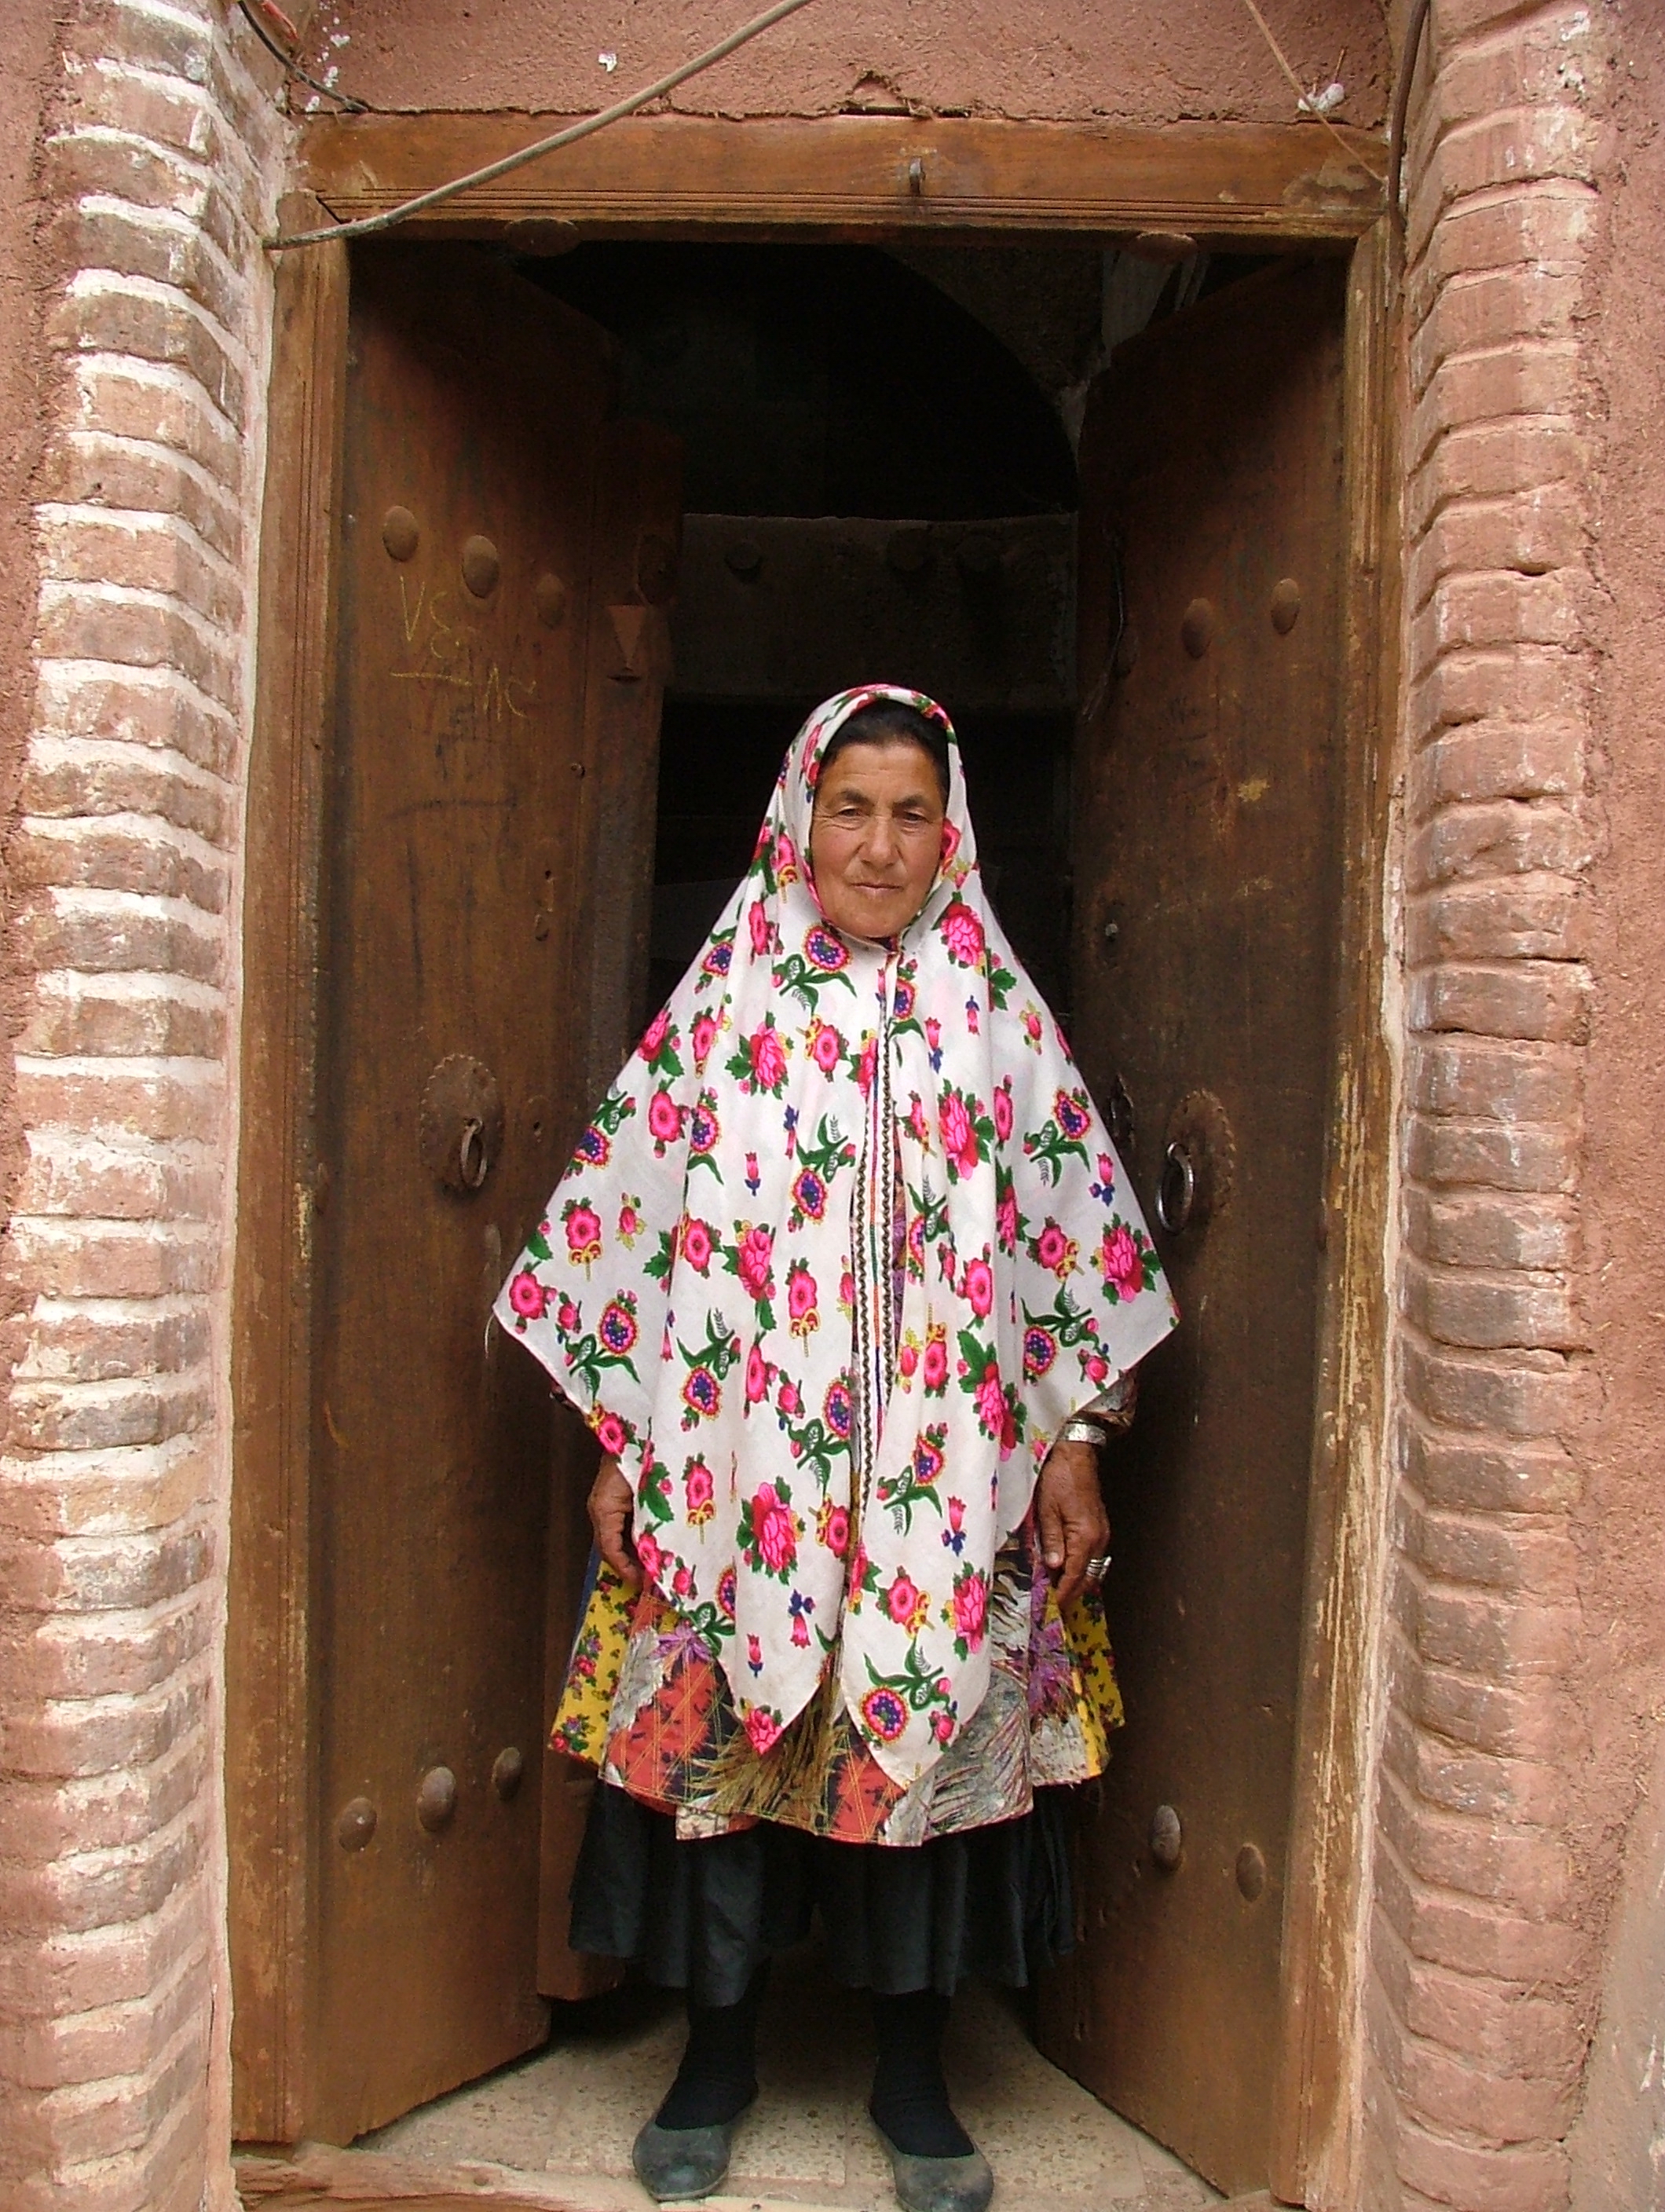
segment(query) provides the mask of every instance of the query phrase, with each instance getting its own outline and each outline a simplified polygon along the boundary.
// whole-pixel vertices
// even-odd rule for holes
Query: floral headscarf
[[[749,871],[698,957],[599,1108],[495,1309],[580,1407],[635,1486],[635,1545],[647,1576],[718,1652],[746,1732],[761,1754],[810,1700],[836,1644],[844,1700],[881,1766],[904,1785],[927,1771],[978,1708],[988,1680],[986,1609],[994,1556],[1028,1510],[1037,1470],[1061,1424],[1167,1334],[1176,1317],[1139,1210],[1067,1048],[987,905],[949,718],[921,695],[877,684],[842,694],[817,709],[787,752]],[[892,699],[933,718],[947,734],[951,773],[941,866],[922,910],[894,944],[845,939],[823,916],[807,862],[813,795],[825,746],[851,714]]]

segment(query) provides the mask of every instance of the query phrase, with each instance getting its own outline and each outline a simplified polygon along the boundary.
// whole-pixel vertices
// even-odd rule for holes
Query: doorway
[[[397,248],[354,266],[336,783],[320,799],[326,973],[311,1409],[318,1601],[307,1626],[330,1699],[308,1820],[323,1903],[310,2105],[341,2140],[539,2040],[542,1998],[571,2002],[592,1984],[564,1950],[562,1905],[586,1790],[551,1760],[533,1788],[528,1624],[542,1639],[545,1704],[571,1629],[585,1448],[461,1334],[545,1193],[573,1125],[741,872],[786,738],[820,696],[874,673],[936,692],[957,715],[994,903],[1125,1135],[1144,1200],[1172,1181],[1172,1260],[1200,1315],[1267,1200],[1316,1218],[1332,1111],[1340,480],[1340,269],[1219,254],[1131,273],[1125,255],[1073,240],[1017,246],[708,246],[621,241],[509,269],[471,248]],[[1139,1641],[1121,1656],[1192,1761],[1161,1794],[1148,1756],[1082,1814],[1083,1953],[1042,2005],[1042,2048],[1227,2186],[1266,2179],[1297,1692],[1319,1288],[1317,1260],[1291,1249],[1279,1264],[1296,1289],[1259,1351],[1291,1384],[1273,1443],[1239,1370],[1182,1354],[1120,1483],[1120,1574]],[[369,1161],[398,1179],[422,1164],[436,1225],[417,1280],[467,1276],[441,1357],[459,1364],[458,1431],[516,1440],[459,1492],[412,1438],[349,1471],[392,1388],[386,1309],[355,1306],[354,1284],[398,1276]],[[1186,1734],[1187,1582],[1220,1572],[1260,1591],[1276,1626],[1237,1693],[1269,1720],[1246,1767],[1267,1784],[1250,1824],[1208,1769],[1231,1726]],[[1207,2027],[1263,2046],[1235,2108],[1200,2125],[1206,2056],[1173,2023],[1165,2088],[1119,2030],[1110,1952],[1124,1991],[1180,1973]],[[513,392],[552,474],[520,477],[488,427],[410,400],[414,356],[439,392]],[[420,2063],[369,2087],[355,2053],[402,1975],[418,2004],[444,1980]],[[471,1639],[520,1684],[495,1724],[485,1671],[461,1692],[465,1729],[416,1710]],[[1233,1522],[1236,1562],[1205,1540],[1218,1497],[1271,1459],[1280,1519],[1262,1557],[1252,1509]],[[471,1832],[493,1849],[495,1966],[484,1965],[447,1883],[478,1887],[459,1844]],[[490,948],[526,923],[535,952],[505,974],[496,1042],[478,1042]],[[1144,946],[1160,923],[1212,973],[1199,1019],[1177,1019],[1193,976]],[[1267,997],[1243,985],[1282,965],[1279,1018],[1303,1037],[1297,1111]],[[510,1033],[532,1005],[547,1017],[548,1066],[522,1067]],[[518,825],[458,864],[456,824],[493,811]],[[446,1017],[428,1005],[435,921],[455,939]],[[414,1899],[440,1913],[450,1953],[397,1936]],[[392,1633],[376,1587],[392,1540],[409,1596]],[[1163,468],[1200,427],[1201,459],[1181,509]],[[1257,934],[1266,908],[1303,897],[1312,927]],[[1121,933],[1167,1001],[1125,988]],[[386,497],[415,453],[429,474],[420,501]],[[377,1905],[374,1879],[398,1855],[410,1898]],[[550,1528],[525,1478],[560,1462]],[[403,961],[418,995],[389,1023],[389,988]],[[513,748],[559,696],[517,782]],[[409,789],[418,756],[439,764],[432,787]],[[469,502],[509,520],[471,529]]]

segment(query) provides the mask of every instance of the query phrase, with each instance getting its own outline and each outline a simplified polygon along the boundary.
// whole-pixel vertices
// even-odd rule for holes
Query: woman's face
[[[811,821],[811,856],[816,890],[827,920],[839,931],[861,939],[881,939],[899,936],[922,908],[938,873],[945,811],[933,759],[917,744],[902,740],[888,744],[852,743],[825,769],[817,789]]]

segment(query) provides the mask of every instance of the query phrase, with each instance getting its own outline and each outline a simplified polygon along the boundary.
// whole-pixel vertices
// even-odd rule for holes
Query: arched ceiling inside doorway
[[[1050,391],[984,321],[938,285],[878,248],[858,246],[688,245],[652,241],[591,243],[554,262],[528,264],[526,272],[614,333],[623,347],[625,410],[665,422],[684,441],[685,501],[690,511],[765,515],[841,514],[945,520],[1066,512],[1076,504],[1074,459]],[[1097,342],[1098,256],[1093,248],[1074,248],[1037,370]]]

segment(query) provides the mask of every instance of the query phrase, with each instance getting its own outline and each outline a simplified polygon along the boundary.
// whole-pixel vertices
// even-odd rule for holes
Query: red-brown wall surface
[[[1651,9],[1437,0],[1413,116],[1405,316],[1406,843],[1402,884],[1407,1107],[1398,1412],[1369,1960],[1364,2201],[1539,2209],[1566,2203],[1585,2060],[1617,1935],[1613,1910],[1621,1855],[1650,1764],[1660,1702],[1662,1200],[1649,1150],[1658,1113],[1661,1005],[1657,575],[1660,536],[1658,18]]]
[[[33,642],[39,595],[31,510],[45,433],[43,319],[54,289],[39,234],[45,217],[40,172],[45,123],[58,86],[58,21],[64,7],[16,8],[0,19],[0,803],[9,830],[33,708]],[[0,1485],[0,2202],[29,2172],[29,2148],[18,2124],[42,2064],[30,1996],[39,1970],[38,1878],[44,1842],[27,1784],[18,1786],[27,1763],[18,1741],[27,1721],[15,1681],[18,1650],[33,1625],[15,1601],[29,1518],[9,1488]],[[9,1048],[19,1018],[18,961],[9,936],[0,939],[0,1009],[7,1039],[0,1089],[0,1190],[8,1215],[24,1152]],[[2,1311],[15,1313],[18,1294],[9,1287]]]
[[[815,116],[855,106],[910,106],[928,112],[1047,118],[1104,117],[1149,125],[1184,118],[1293,119],[1295,94],[1242,0],[1062,0],[1017,10],[1001,0],[915,0],[915,5],[875,5],[872,0],[813,0],[813,3],[674,95],[672,106],[690,113]],[[495,0],[458,7],[439,0],[324,0],[312,9],[307,46],[313,75],[334,64],[343,88],[378,106],[583,112],[605,105],[709,46],[757,10],[737,0],[702,0],[674,9],[650,9],[623,0],[579,0],[558,9]],[[1373,0],[1285,0],[1268,14],[1284,55],[1306,87],[1319,90],[1338,75],[1348,91],[1337,118],[1368,128],[1386,113],[1388,55],[1382,10]]]
[[[118,2212],[228,2204],[222,1691],[228,1454],[225,1290],[229,1271],[241,802],[270,289],[262,247],[283,150],[274,70],[213,0],[13,0],[0,27],[0,173],[9,203],[0,244],[0,634],[7,894],[8,1132],[0,1150],[10,1205],[1,1253],[8,1398],[0,1521],[0,2204]]]

